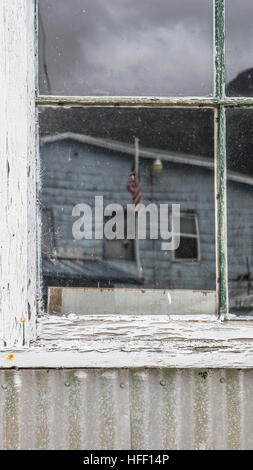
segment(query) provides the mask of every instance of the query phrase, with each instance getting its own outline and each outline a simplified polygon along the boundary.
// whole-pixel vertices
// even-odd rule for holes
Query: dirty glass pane
[[[253,96],[253,51],[251,45],[253,41],[253,30],[252,26],[253,10],[253,4],[252,0],[228,0],[226,3],[226,55],[227,77],[227,83],[226,92],[227,96]]]
[[[82,287],[117,288],[154,289],[215,290],[215,236],[213,146],[213,114],[212,110],[149,108],[95,108],[40,108],[40,152],[42,181],[41,202],[43,213],[43,271],[45,300],[51,287]],[[174,255],[177,247],[171,243],[172,217],[176,206],[184,215],[183,232],[193,234],[182,237],[182,249],[177,253],[187,259],[179,263]],[[195,218],[198,222],[200,237],[197,242]],[[198,245],[200,252],[200,259],[196,261]]]
[[[156,96],[208,95],[212,93],[212,30],[213,26],[212,11],[212,1],[192,0],[39,0],[39,85],[41,94],[75,95]]]
[[[193,261],[198,259],[197,239],[187,237],[187,238],[182,236],[181,239],[179,248],[175,251],[175,259],[178,260],[184,260],[189,259]]]
[[[196,223],[195,218],[191,216],[187,217],[184,215],[183,215],[180,220],[181,222],[181,233],[190,234],[196,234]]]
[[[253,161],[252,157],[253,145],[253,112],[250,110],[229,110],[227,113],[227,136],[228,154],[227,158],[228,164],[228,265],[230,304],[230,312],[244,315],[253,314]]]

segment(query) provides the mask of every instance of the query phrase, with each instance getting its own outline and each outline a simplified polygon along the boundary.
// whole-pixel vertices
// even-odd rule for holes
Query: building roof
[[[135,135],[139,137],[141,146],[147,149],[154,146],[158,149],[167,151],[167,149],[184,154],[195,155],[200,155],[204,158],[213,159],[213,141],[214,131],[213,126],[214,118],[212,109],[151,107],[136,108],[132,107],[83,107],[57,108],[45,107],[40,109],[40,133],[42,137],[58,134],[73,133],[102,138],[132,144]],[[253,177],[253,109],[230,109],[226,111],[227,123],[227,165],[229,170],[241,174]],[[253,67],[242,72],[226,86],[226,96],[253,96]]]
[[[65,132],[52,135],[43,136],[40,141],[42,146],[48,144],[66,140],[73,140],[84,144],[106,149],[114,152],[135,156],[135,149],[134,144],[128,144],[124,142],[115,141],[110,139],[100,138],[72,132]],[[139,153],[140,158],[155,159],[159,158],[159,159],[173,163],[202,167],[210,170],[214,170],[214,159],[203,157],[199,155],[187,154],[179,152],[148,148],[140,146]],[[228,180],[253,186],[253,177],[246,174],[228,170],[227,175]]]

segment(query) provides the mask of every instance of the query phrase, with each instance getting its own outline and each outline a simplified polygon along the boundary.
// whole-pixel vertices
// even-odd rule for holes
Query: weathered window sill
[[[38,321],[39,339],[28,348],[10,349],[0,352],[0,368],[29,368],[33,367],[56,368],[91,368],[144,367],[189,368],[194,367],[217,368],[253,368],[253,321],[236,321],[222,322],[213,317],[197,317],[193,318],[177,317],[172,318],[165,315],[139,316],[124,316],[120,315],[106,316],[97,315],[82,316],[71,315],[67,316],[49,316],[41,317]]]

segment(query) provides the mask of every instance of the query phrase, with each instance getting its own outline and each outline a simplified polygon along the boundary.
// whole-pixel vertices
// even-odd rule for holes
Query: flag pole
[[[142,277],[142,273],[140,259],[139,241],[138,234],[138,212],[136,212],[135,215],[135,244],[136,262],[137,266],[138,280],[140,281]],[[135,166],[134,164],[135,170],[135,177],[137,181],[139,178],[139,139],[135,137]]]
[[[139,179],[139,139],[137,138],[135,138],[135,173],[136,179]]]

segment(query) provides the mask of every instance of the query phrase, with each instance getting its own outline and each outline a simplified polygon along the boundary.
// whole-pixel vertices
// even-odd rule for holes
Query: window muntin
[[[54,0],[39,0],[40,66],[40,94],[88,96],[196,96],[212,95],[212,40],[213,29],[212,20],[212,2],[200,0],[119,0],[74,0],[70,1]]]

